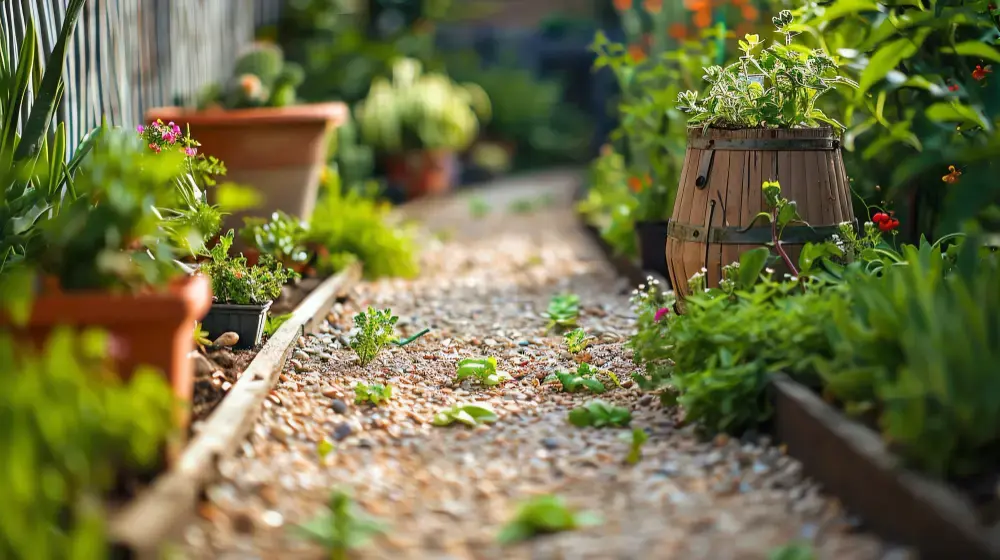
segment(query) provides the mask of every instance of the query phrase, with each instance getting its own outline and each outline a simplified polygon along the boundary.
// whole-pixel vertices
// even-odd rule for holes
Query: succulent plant
[[[258,42],[239,58],[235,64],[233,77],[222,91],[218,93],[221,102],[228,108],[239,108],[269,106],[274,107],[286,106],[295,104],[297,99],[296,90],[304,80],[304,70],[297,64],[285,61],[283,53],[279,46],[269,43]]]

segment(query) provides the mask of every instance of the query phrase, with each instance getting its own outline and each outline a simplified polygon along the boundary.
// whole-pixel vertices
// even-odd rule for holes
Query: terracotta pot
[[[201,145],[200,152],[221,159],[228,171],[224,180],[255,187],[263,197],[262,204],[256,208],[227,215],[224,219],[223,230],[240,229],[246,216],[269,217],[274,211],[281,210],[292,216],[307,220],[311,215],[316,201],[321,174],[327,162],[329,133],[348,118],[349,110],[344,103],[335,102],[276,108],[260,108],[233,110],[211,109],[198,112],[174,107],[152,108],[145,113],[147,123],[160,119],[164,122],[174,122],[186,130],[188,126],[192,135]],[[214,190],[209,188],[209,201],[214,202]],[[233,243],[242,246],[243,242]]]
[[[451,190],[455,173],[456,159],[454,152],[447,150],[428,150],[424,151],[414,151],[389,155],[387,159],[387,172],[389,181],[404,187],[409,198],[415,198],[428,195],[440,195]]]
[[[129,379],[139,365],[148,365],[157,368],[168,378],[177,397],[185,404],[191,401],[193,389],[193,364],[188,355],[193,347],[194,322],[205,316],[213,303],[209,279],[201,275],[184,277],[163,290],[131,295],[96,292],[77,292],[47,291],[35,298],[30,319],[25,327],[13,327],[7,314],[0,311],[0,327],[13,329],[15,337],[41,350],[55,326],[69,326],[78,328],[99,327],[114,335],[122,349],[112,357],[123,379]],[[180,424],[186,428],[188,421],[187,405],[179,413]]]

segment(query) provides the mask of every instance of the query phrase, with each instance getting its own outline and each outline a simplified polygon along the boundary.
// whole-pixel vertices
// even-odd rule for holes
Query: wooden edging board
[[[826,491],[840,499],[849,510],[861,516],[867,526],[884,538],[916,548],[922,560],[985,559],[1000,559],[1000,536],[980,524],[969,502],[944,484],[904,468],[897,457],[889,451],[879,435],[867,427],[847,417],[817,396],[813,391],[783,375],[777,375],[772,382],[775,406],[775,429],[777,438],[787,445],[788,453],[803,464],[804,472],[822,484]]]
[[[156,558],[157,547],[170,537],[177,527],[194,510],[203,487],[218,475],[218,462],[233,455],[252,428],[262,409],[262,402],[275,385],[286,360],[301,335],[315,331],[339,296],[347,292],[361,277],[361,264],[355,264],[323,282],[298,305],[290,317],[267,341],[217,407],[203,423],[199,432],[185,448],[171,468],[156,479],[152,485],[114,515],[109,524],[111,539],[117,549],[134,558]]]

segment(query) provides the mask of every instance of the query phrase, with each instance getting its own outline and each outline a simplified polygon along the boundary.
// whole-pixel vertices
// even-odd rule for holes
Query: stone
[[[337,441],[341,441],[345,439],[351,435],[353,431],[351,424],[346,422],[338,424],[334,430],[334,439]]]
[[[342,399],[336,398],[331,401],[331,408],[338,414],[343,414],[348,410],[348,406]]]
[[[297,350],[293,352],[292,357],[297,360],[302,361],[306,361],[310,359],[310,355],[306,352],[302,350]]]
[[[214,346],[219,347],[231,347],[239,342],[239,335],[234,332],[225,332],[218,337],[213,343]]]

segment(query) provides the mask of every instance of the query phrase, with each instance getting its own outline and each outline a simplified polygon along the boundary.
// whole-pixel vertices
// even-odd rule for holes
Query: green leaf
[[[739,289],[750,289],[757,281],[765,267],[771,251],[765,247],[759,247],[745,252],[740,257],[740,264],[738,277],[740,286]]]
[[[941,52],[949,54],[953,53],[964,56],[968,56],[980,59],[991,60],[995,62],[1000,62],[1000,51],[987,45],[985,42],[973,40],[960,43],[952,47],[942,47]]]
[[[927,28],[921,28],[910,37],[903,37],[884,44],[877,50],[869,60],[867,65],[861,74],[857,93],[858,99],[891,71],[895,69],[902,62],[914,56],[931,30]]]
[[[243,186],[233,183],[225,183],[215,187],[215,195],[216,203],[220,209],[225,212],[237,212],[258,207],[263,203],[263,196],[255,189]]]
[[[333,443],[326,439],[322,439],[317,445],[317,453],[321,459],[326,457],[330,453],[335,449]]]
[[[931,120],[937,122],[957,122],[959,123],[968,122],[974,125],[989,129],[990,125],[981,114],[977,113],[974,109],[957,101],[949,102],[937,102],[928,107],[925,112],[926,116]]]
[[[590,412],[586,408],[580,407],[571,410],[568,414],[568,421],[575,426],[580,427],[586,427],[591,425],[592,419]]]

